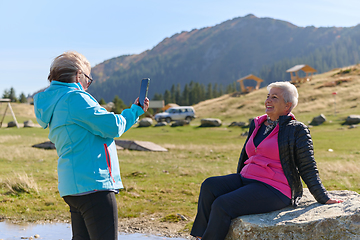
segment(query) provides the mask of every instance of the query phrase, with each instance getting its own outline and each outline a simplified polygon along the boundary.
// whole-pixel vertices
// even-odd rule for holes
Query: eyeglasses
[[[85,76],[89,81],[87,83],[87,87],[89,87],[93,81],[93,79],[83,72],[83,73]]]

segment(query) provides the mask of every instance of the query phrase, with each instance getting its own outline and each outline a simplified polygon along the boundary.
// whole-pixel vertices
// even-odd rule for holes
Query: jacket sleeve
[[[237,173],[240,173],[241,169],[244,167],[244,163],[248,158],[245,148],[246,145],[249,139],[255,128],[255,123],[253,119],[251,123],[250,122],[249,132],[246,140],[243,146],[239,159],[237,169]]]
[[[312,194],[319,203],[326,203],[330,198],[326,190],[321,181],[317,167],[314,157],[314,153],[313,144],[310,133],[309,129],[304,125],[302,124],[297,126],[297,131],[295,131],[297,135],[295,138],[296,143],[295,144],[295,159],[298,170],[301,177],[302,178]]]
[[[131,126],[137,122],[139,116],[144,113],[143,109],[136,105],[132,105],[130,109],[126,109],[120,114],[115,114],[112,112],[108,112],[105,108],[101,107],[98,103],[85,93],[81,93],[77,92],[71,94],[68,99],[68,103],[69,113],[73,122],[78,125],[83,127],[94,134],[106,138],[112,138],[119,137],[131,127]]]

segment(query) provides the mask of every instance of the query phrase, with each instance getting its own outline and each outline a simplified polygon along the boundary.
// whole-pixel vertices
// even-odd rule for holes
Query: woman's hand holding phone
[[[136,105],[140,106],[144,111],[145,113],[148,109],[149,105],[149,99],[146,97],[144,101],[144,104],[143,105],[139,105],[139,98],[136,99],[134,103]]]

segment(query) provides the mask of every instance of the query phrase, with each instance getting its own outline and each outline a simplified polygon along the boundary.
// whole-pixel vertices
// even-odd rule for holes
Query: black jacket
[[[330,198],[320,179],[314,156],[313,144],[309,129],[302,123],[295,120],[290,116],[280,116],[279,121],[278,143],[280,160],[283,170],[291,189],[292,195],[291,203],[295,207],[298,205],[303,193],[302,183],[300,177],[302,178],[312,194],[319,203],[326,203]],[[237,170],[238,174],[244,166],[244,163],[248,158],[245,147],[255,127],[254,121],[252,121],[250,125],[248,136],[241,152],[238,164]]]

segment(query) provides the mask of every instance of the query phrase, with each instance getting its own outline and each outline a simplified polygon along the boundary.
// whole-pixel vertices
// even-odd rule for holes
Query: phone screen
[[[149,84],[150,83],[150,79],[149,78],[145,78],[143,79],[142,79],[141,83],[139,99],[139,105],[143,106],[144,104],[145,98],[147,97]]]

